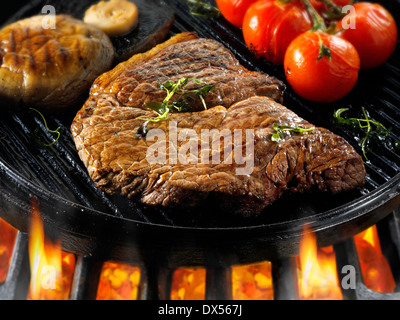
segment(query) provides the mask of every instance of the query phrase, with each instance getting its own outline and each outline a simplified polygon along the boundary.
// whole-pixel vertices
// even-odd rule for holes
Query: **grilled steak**
[[[281,142],[271,141],[271,135],[276,132],[273,123],[295,127],[309,128],[313,126],[273,99],[281,100],[280,83],[261,73],[250,72],[239,66],[237,62],[225,48],[211,40],[185,39],[182,43],[173,38],[174,46],[164,44],[146,54],[134,57],[125,64],[100,77],[92,88],[91,95],[75,118],[71,128],[79,154],[97,186],[110,193],[121,193],[149,205],[180,206],[194,205],[211,196],[230,210],[245,215],[254,215],[280,197],[284,191],[302,192],[314,189],[336,193],[354,188],[364,183],[365,171],[362,159],[344,139],[323,128],[315,128],[304,133],[284,132]],[[216,84],[216,89],[207,98],[208,109],[196,112],[172,113],[167,120],[150,123],[146,139],[139,139],[136,134],[144,119],[153,116],[154,112],[144,107],[145,101],[162,100],[165,95],[161,96],[155,84],[171,78],[193,77],[198,78],[202,76],[203,81]],[[217,55],[207,60],[203,53],[208,44],[214,47]],[[258,91],[256,84],[260,84],[271,89]],[[235,73],[235,79],[223,76]],[[208,68],[215,68],[213,73],[203,70]],[[235,92],[230,86],[234,86],[240,93]],[[266,92],[270,97],[259,95]],[[192,50],[190,44],[198,48]],[[174,47],[177,51],[174,59]],[[163,56],[168,53],[168,60]]]
[[[206,82],[210,85],[216,84],[216,89],[209,93],[206,98],[206,102],[209,107],[220,105],[227,107],[236,102],[255,95],[269,96],[277,101],[281,101],[284,87],[280,81],[263,73],[250,71],[241,66],[233,54],[217,41],[206,39],[199,39],[195,33],[181,33],[143,54],[136,55],[127,61],[119,64],[116,68],[100,76],[94,83],[91,90],[92,95],[106,93],[115,96],[120,103],[128,107],[142,107],[150,101],[162,101],[165,97],[165,91],[158,86],[168,80],[175,82],[182,78],[194,78]],[[198,111],[205,108],[198,101],[192,104],[193,111]],[[187,89],[194,89],[198,84],[189,82]]]

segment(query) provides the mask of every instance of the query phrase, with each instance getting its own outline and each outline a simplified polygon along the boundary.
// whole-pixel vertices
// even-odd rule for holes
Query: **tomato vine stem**
[[[308,1],[310,0],[302,0],[311,19],[313,23],[312,31],[320,31],[325,32],[327,31],[327,27],[324,20],[321,16],[316,10],[313,5]]]
[[[323,18],[316,10],[313,5],[308,1],[310,0],[302,0],[311,19],[313,23],[313,28],[310,30],[314,32],[319,31],[330,34],[330,28],[327,28],[327,27]],[[321,38],[319,34],[317,33],[319,40],[319,50],[317,60],[317,62],[321,60],[321,59],[325,57],[330,60],[331,60],[332,55],[331,53],[331,49],[326,45],[324,43]],[[324,1],[326,0],[321,0]]]

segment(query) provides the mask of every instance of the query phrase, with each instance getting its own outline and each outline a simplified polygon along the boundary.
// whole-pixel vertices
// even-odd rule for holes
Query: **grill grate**
[[[229,218],[219,214],[205,218],[201,208],[189,214],[185,214],[167,209],[149,208],[130,200],[117,196],[110,196],[96,188],[86,171],[77,154],[70,131],[70,125],[76,112],[80,106],[75,110],[59,114],[45,114],[48,125],[52,130],[60,126],[62,134],[60,140],[51,147],[41,147],[33,144],[33,137],[37,137],[40,141],[49,142],[54,138],[49,134],[38,114],[31,110],[1,111],[0,128],[0,160],[3,165],[0,173],[5,176],[15,175],[16,184],[22,184],[20,177],[37,187],[38,192],[42,197],[41,190],[45,190],[45,198],[53,194],[65,200],[107,215],[153,225],[194,228],[226,228],[275,224],[312,216],[338,208],[369,194],[388,183],[399,180],[400,165],[400,155],[387,146],[376,146],[373,152],[369,153],[370,161],[366,163],[367,173],[367,182],[365,186],[351,192],[333,197],[321,194],[317,199],[312,195],[294,195],[289,203],[284,199],[270,206],[265,214],[253,219]],[[363,105],[373,118],[392,128],[391,135],[392,140],[400,140],[400,117],[398,86],[400,82],[400,46],[391,59],[383,66],[375,70],[363,72],[356,87],[350,95],[337,103],[325,105],[307,102],[296,96],[288,85],[284,99],[285,105],[301,116],[318,126],[323,126],[344,137],[359,150],[353,135],[345,129],[335,127],[331,121],[333,112],[337,108],[351,106],[351,110],[359,110]],[[175,8],[176,20],[169,35],[193,29],[201,36],[213,38],[223,43],[233,52],[243,65],[253,70],[261,70],[284,80],[283,68],[254,58],[245,46],[240,30],[230,25],[222,18],[209,18],[195,17],[190,14],[184,0],[170,0],[169,3]],[[400,4],[397,0],[384,0],[383,4],[398,17]],[[12,187],[10,194],[19,188]],[[1,181],[1,187],[6,183]]]
[[[400,300],[400,272],[398,267],[400,263],[400,210],[396,210],[377,224],[379,236],[384,253],[389,262],[396,284],[395,292],[389,293],[382,293],[369,289],[364,282],[356,248],[352,237],[334,245],[338,275],[340,284],[347,273],[342,272],[343,266],[351,266],[355,268],[355,288],[346,288],[341,285],[343,300]],[[178,266],[171,266],[166,263],[171,258],[170,253],[161,253],[157,257],[158,261],[154,264],[152,260],[143,261],[139,266],[141,270],[141,281],[139,285],[138,300],[170,300],[172,276]],[[19,232],[17,238],[6,282],[0,285],[0,300],[25,300],[28,294],[30,277],[28,254],[28,241],[27,234]],[[205,295],[205,300],[232,300],[232,267],[236,261],[234,255],[227,256],[223,259],[214,255],[214,251],[209,252],[209,264],[205,265],[206,270]],[[98,284],[103,262],[96,257],[78,256],[71,287],[70,300],[91,300],[96,299]],[[296,274],[295,257],[271,260],[271,271],[274,294],[274,300],[299,300],[298,281]]]
[[[287,205],[284,199],[270,207],[267,215],[245,221],[238,219],[222,220],[205,218],[197,212],[182,217],[179,213],[155,208],[146,208],[136,202],[120,197],[107,195],[94,186],[77,154],[69,128],[76,110],[59,114],[45,114],[48,125],[52,130],[60,126],[62,134],[60,140],[50,148],[34,145],[33,136],[46,143],[53,139],[44,126],[40,117],[31,110],[2,111],[0,119],[0,205],[0,214],[8,213],[7,220],[14,225],[20,225],[17,216],[20,211],[29,212],[29,194],[38,195],[45,200],[45,207],[72,226],[70,232],[75,233],[79,226],[87,224],[89,229],[96,226],[94,222],[82,220],[82,206],[97,212],[106,222],[111,217],[123,218],[123,223],[130,221],[164,227],[189,227],[189,234],[193,236],[190,228],[219,226],[227,229],[241,225],[256,226],[271,223],[279,224],[282,220],[282,211],[286,213],[285,221],[319,214],[347,204],[361,197],[365,197],[388,184],[389,193],[399,194],[398,180],[400,169],[400,155],[387,146],[379,147],[369,154],[371,160],[366,163],[367,173],[367,183],[363,188],[335,197],[320,195],[317,200],[311,195],[292,197],[294,205]],[[267,260],[272,257],[266,246],[261,251],[253,252],[254,246],[237,247],[236,242],[227,246],[221,243],[223,258],[215,256],[217,242],[210,240],[203,255],[202,246],[200,256],[191,251],[174,251],[174,247],[169,246],[168,239],[161,233],[162,247],[153,246],[121,248],[122,252],[108,253],[107,247],[78,236],[68,243],[68,250],[79,253],[70,299],[94,299],[99,275],[104,258],[116,257],[122,261],[129,261],[138,257],[144,276],[140,285],[139,299],[168,299],[172,272],[175,267],[185,265],[207,265],[206,297],[210,299],[230,299],[230,266],[237,263]],[[289,86],[285,94],[285,105],[314,124],[326,127],[341,135],[357,148],[357,144],[351,133],[342,128],[336,128],[330,120],[334,109],[349,106],[355,111],[364,105],[373,118],[392,128],[391,135],[392,140],[400,140],[400,97],[399,93],[400,73],[400,51],[399,47],[393,57],[383,66],[375,70],[362,73],[358,85],[352,93],[340,102],[325,106],[303,101],[292,92]],[[243,65],[253,70],[261,70],[284,80],[283,68],[256,59],[250,55],[241,37],[240,30],[229,25],[223,18],[213,19],[194,17],[188,11],[184,1],[168,0],[176,11],[176,20],[169,35],[192,29],[202,36],[214,38],[224,44],[233,52]],[[29,280],[29,267],[27,249],[27,237],[22,226],[18,235],[9,273],[5,283],[0,285],[0,299],[26,299]],[[343,265],[350,264],[356,267],[357,277],[357,289],[343,292],[345,299],[400,299],[399,292],[391,294],[381,294],[367,289],[361,278],[360,268],[352,238],[335,243],[339,270]],[[400,212],[398,209],[377,224],[382,244],[394,272],[396,283],[400,284]],[[286,248],[285,258],[272,258],[272,266],[275,300],[296,299],[296,282],[293,273],[293,257],[289,257],[293,251]],[[395,20],[400,21],[400,2],[393,0],[384,0],[384,4],[396,15]],[[66,208],[57,208],[64,204],[63,199],[69,202]],[[242,234],[232,233],[242,242]],[[47,202],[55,202],[54,207],[47,206]],[[368,225],[360,224],[360,231]],[[116,231],[125,234],[122,227]],[[382,216],[378,214],[375,220],[380,220]],[[98,232],[108,233],[106,228]],[[155,234],[162,229],[153,229]],[[99,247],[100,252],[90,246]],[[174,233],[180,228],[173,228]],[[224,234],[219,239],[224,240]],[[179,239],[183,243],[187,240]]]

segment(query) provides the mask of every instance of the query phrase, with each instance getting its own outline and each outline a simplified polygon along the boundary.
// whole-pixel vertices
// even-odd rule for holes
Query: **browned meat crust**
[[[94,182],[101,188],[110,193],[121,193],[147,204],[168,206],[181,205],[194,205],[212,195],[228,205],[229,209],[245,215],[256,214],[280,197],[284,191],[301,192],[314,188],[335,193],[354,188],[364,183],[365,171],[362,159],[344,139],[323,128],[318,128],[302,134],[287,134],[280,143],[270,141],[274,123],[309,128],[313,126],[270,97],[257,95],[253,92],[227,104],[192,113],[172,113],[168,120],[150,124],[147,139],[138,139],[136,133],[144,118],[154,115],[153,111],[143,108],[143,103],[148,99],[129,99],[134,89],[125,95],[119,94],[129,85],[128,76],[137,77],[135,70],[136,63],[130,61],[98,79],[93,87],[91,96],[76,117],[71,128],[79,154]],[[156,53],[134,57],[140,66],[160,51],[156,49]],[[218,94],[222,99],[211,97],[208,103],[224,101],[224,95]],[[178,64],[177,77],[188,76],[182,74],[182,64]],[[280,99],[281,93],[277,85],[274,97]],[[213,145],[214,133],[221,144]],[[153,86],[149,91],[151,99],[155,99]],[[241,75],[247,74],[243,67],[238,66]],[[241,77],[237,77],[236,87],[240,88]],[[212,134],[203,138],[204,130]],[[269,76],[258,74],[270,81]],[[150,75],[158,71],[149,69]]]
[[[209,107],[220,105],[227,107],[238,101],[254,95],[269,96],[278,101],[282,101],[283,85],[280,81],[263,73],[250,71],[241,66],[233,54],[218,42],[210,39],[199,39],[195,33],[181,33],[145,53],[136,55],[127,61],[119,64],[116,68],[100,76],[94,83],[91,90],[92,95],[103,93],[115,95],[121,104],[131,107],[142,107],[149,101],[162,101],[165,96],[165,91],[159,88],[158,84],[168,80],[175,82],[182,78],[194,78],[205,81],[210,85],[216,84],[216,89],[206,96],[206,102]],[[193,107],[198,110],[202,110],[203,106],[199,104]],[[189,83],[187,89],[191,88]]]

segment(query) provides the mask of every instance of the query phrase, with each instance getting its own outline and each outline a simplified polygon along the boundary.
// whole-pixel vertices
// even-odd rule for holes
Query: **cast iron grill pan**
[[[37,199],[42,214],[47,225],[66,239],[65,247],[74,250],[78,248],[90,252],[98,241],[109,243],[122,243],[139,241],[182,246],[201,243],[213,244],[217,238],[220,243],[239,243],[238,251],[261,247],[279,256],[290,254],[294,249],[305,223],[309,223],[317,233],[319,241],[323,244],[332,244],[346,237],[351,236],[382,219],[400,204],[400,154],[389,145],[374,145],[366,163],[367,181],[363,187],[339,195],[319,194],[287,195],[270,206],[257,218],[232,217],[229,213],[212,212],[201,207],[184,211],[148,207],[124,197],[107,195],[95,187],[77,154],[70,130],[71,121],[82,105],[77,105],[76,109],[58,114],[45,114],[49,129],[60,127],[62,133],[59,141],[50,147],[42,147],[37,141],[50,142],[54,137],[46,129],[40,116],[32,110],[27,109],[10,111],[1,110],[0,129],[0,162],[1,216],[21,230],[27,230],[32,198]],[[288,83],[284,98],[284,105],[317,126],[323,126],[344,137],[361,153],[360,149],[352,133],[335,125],[332,120],[333,111],[342,107],[350,107],[349,114],[356,115],[364,107],[374,119],[391,128],[390,137],[393,141],[400,139],[400,46],[386,64],[374,70],[362,71],[357,85],[347,97],[335,103],[324,105],[303,100],[293,93]],[[185,31],[196,31],[200,36],[213,38],[223,43],[233,52],[243,65],[252,70],[261,70],[284,81],[283,68],[255,58],[250,54],[243,41],[240,30],[232,26],[221,17],[217,18],[195,17],[189,11],[185,1],[169,0],[169,5],[175,10],[175,21],[168,36]],[[37,1],[29,3],[7,21],[41,12],[44,2]],[[381,3],[388,8],[399,22],[400,1],[386,0]],[[82,10],[75,14],[80,18]]]

